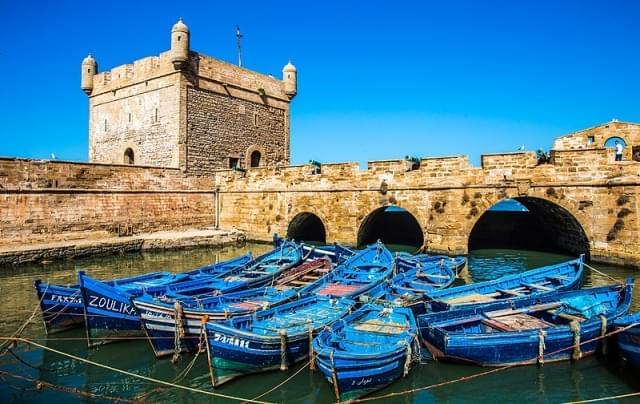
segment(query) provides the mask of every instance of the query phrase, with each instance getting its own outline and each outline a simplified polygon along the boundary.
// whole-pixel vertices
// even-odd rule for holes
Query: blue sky
[[[87,99],[79,88],[80,62],[89,51],[95,55],[100,71],[169,49],[169,28],[181,16],[192,30],[192,49],[230,62],[236,60],[234,30],[237,23],[244,33],[243,56],[245,67],[280,77],[282,67],[290,57],[299,70],[299,93],[292,106],[292,163],[302,163],[311,159],[326,162],[400,158],[405,155],[426,156],[468,154],[477,165],[480,153],[511,151],[522,145],[531,150],[550,147],[554,137],[617,118],[624,121],[640,122],[640,1],[492,1],[407,2],[403,1],[331,2],[272,1],[250,2],[133,2],[21,2],[0,0],[4,39],[0,43],[0,155],[48,158],[53,151],[61,160],[87,160]]]

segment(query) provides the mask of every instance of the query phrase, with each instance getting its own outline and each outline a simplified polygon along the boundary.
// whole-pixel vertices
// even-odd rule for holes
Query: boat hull
[[[43,318],[46,333],[50,335],[60,332],[80,327],[84,324],[84,309],[80,290],[78,286],[63,286],[47,284],[37,280],[35,284],[37,295]]]
[[[623,327],[627,329],[617,334],[616,339],[619,350],[623,357],[634,367],[640,368],[640,312],[628,315],[622,317],[615,322],[615,327]]]

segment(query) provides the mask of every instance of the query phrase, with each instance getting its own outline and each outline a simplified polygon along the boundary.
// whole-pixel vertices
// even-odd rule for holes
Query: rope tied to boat
[[[313,328],[312,324],[309,324],[308,327],[309,349],[309,366],[310,370],[314,371],[316,370],[315,361],[315,353],[313,347]]]
[[[403,369],[403,377],[405,377],[409,374],[411,362],[412,360],[412,352],[411,345],[409,342],[405,342],[406,346],[405,355],[405,361]]]
[[[331,368],[332,382],[334,393],[336,397],[337,400],[340,401],[339,385],[338,384],[336,371],[335,367],[334,356],[334,349],[332,349],[329,355],[331,364]]]
[[[209,320],[209,316],[206,314],[201,317],[200,322],[201,325],[200,336],[198,344],[198,352],[204,352],[206,349],[206,342],[204,338],[205,336],[205,328],[206,324]]]
[[[539,336],[538,345],[538,352],[537,363],[540,365],[544,364],[544,351],[546,347],[545,340],[545,336],[546,334],[544,330],[540,329],[539,331],[538,329],[538,338]]]
[[[181,339],[185,336],[184,321],[183,317],[184,315],[182,304],[177,300],[174,305],[174,315],[175,319],[174,324],[174,353],[171,359],[172,363],[176,363],[180,358],[180,354],[182,350]]]
[[[599,316],[601,324],[601,336],[605,336],[607,332],[608,325],[607,324],[607,318],[604,314],[600,314]],[[602,352],[603,354],[607,354],[608,348],[607,339],[603,337],[602,342]]]
[[[413,343],[413,356],[412,360],[416,363],[421,363],[422,359],[421,347],[417,332],[413,335],[412,345]]]
[[[286,351],[287,345],[287,335],[286,330],[281,329],[280,331],[279,329],[280,343],[280,353],[281,359],[280,370],[284,371],[289,369],[288,368]]]
[[[582,353],[580,347],[580,337],[581,327],[579,322],[574,320],[570,324],[570,329],[572,332],[574,337],[573,340],[573,346],[572,359],[577,361],[582,358]]]

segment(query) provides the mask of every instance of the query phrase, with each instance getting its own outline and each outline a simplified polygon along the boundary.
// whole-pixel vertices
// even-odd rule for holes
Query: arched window
[[[124,153],[124,164],[133,165],[134,163],[134,153],[132,149],[131,148],[127,148]]]
[[[615,136],[608,138],[605,142],[605,147],[609,148],[613,148],[615,147],[615,143],[618,142],[624,147],[626,147],[626,143],[623,138],[616,136]]]
[[[251,153],[250,158],[250,167],[259,167],[260,165],[261,155],[260,151],[256,150],[255,150]]]

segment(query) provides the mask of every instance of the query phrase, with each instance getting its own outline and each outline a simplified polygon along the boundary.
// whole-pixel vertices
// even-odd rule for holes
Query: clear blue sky
[[[290,57],[299,70],[299,93],[292,106],[292,163],[301,163],[311,159],[327,162],[399,158],[407,154],[422,156],[468,154],[476,164],[481,153],[511,151],[524,144],[527,149],[550,148],[554,137],[617,118],[640,123],[640,1],[494,1],[406,2],[402,1],[320,2],[284,1],[236,2],[140,2],[18,1],[0,0],[3,38],[0,42],[0,155],[48,158],[53,151],[61,160],[87,160],[87,99],[79,88],[80,62],[89,51],[95,55],[100,71],[169,49],[169,28],[181,16],[192,30],[192,49],[228,61],[235,61],[234,25],[239,24],[244,33],[243,54],[246,67],[280,77],[282,67]]]

